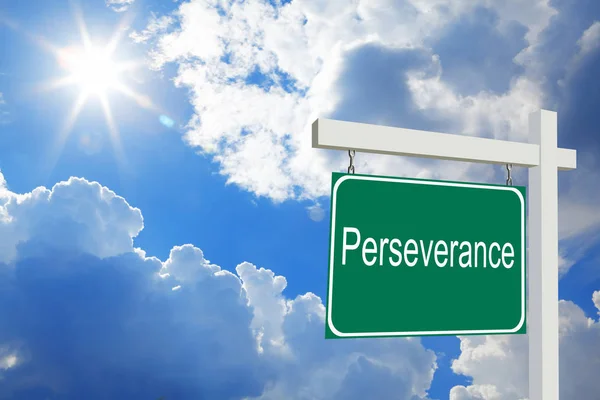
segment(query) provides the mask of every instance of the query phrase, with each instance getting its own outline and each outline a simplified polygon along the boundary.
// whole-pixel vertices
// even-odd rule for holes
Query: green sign
[[[525,313],[525,188],[521,187],[358,175],[334,173],[332,179],[330,242],[326,327],[326,338],[443,335],[518,334],[526,332]]]

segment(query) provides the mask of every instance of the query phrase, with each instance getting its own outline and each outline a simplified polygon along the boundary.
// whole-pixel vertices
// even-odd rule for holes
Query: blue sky
[[[4,44],[0,64],[0,380],[0,398],[111,398],[320,399],[519,399],[527,397],[527,336],[324,341],[323,319],[326,288],[330,173],[346,169],[346,153],[310,149],[310,123],[319,116],[396,126],[526,141],[526,114],[541,107],[559,112],[559,145],[578,150],[578,170],[560,175],[561,394],[565,398],[595,399],[600,387],[593,374],[600,366],[600,177],[598,124],[600,44],[600,8],[593,0],[575,7],[565,2],[511,1],[499,5],[486,1],[344,1],[268,2],[104,0],[73,2],[59,0],[3,4],[0,9],[0,34]],[[91,95],[70,127],[66,123],[85,84],[48,88],[50,83],[78,71],[59,64],[65,48],[82,44],[77,15],[82,16],[93,43],[106,44],[119,27],[122,34],[112,58],[117,62],[136,60],[135,66],[118,77],[134,97],[110,88],[105,91],[114,125],[109,124],[99,96]],[[358,153],[355,165],[359,173],[504,183],[504,168],[458,163],[443,163]],[[526,185],[526,170],[515,169],[515,184]]]

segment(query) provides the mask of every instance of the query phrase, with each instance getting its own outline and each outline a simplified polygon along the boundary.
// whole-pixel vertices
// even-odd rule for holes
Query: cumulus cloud
[[[91,183],[79,178],[71,178],[67,181],[58,183],[51,189],[40,187],[27,194],[17,195],[6,190],[3,176],[0,180],[0,192],[8,199],[0,209],[0,215],[4,215],[4,222],[0,224],[0,235],[3,239],[0,248],[0,262],[11,262],[19,255],[33,255],[43,246],[88,253],[98,257],[109,257],[133,251],[133,238],[143,229],[143,221],[140,210],[132,207],[121,197],[97,183]]]
[[[528,394],[528,358],[527,335],[503,336],[461,337],[461,356],[452,363],[453,372],[472,377],[472,386],[457,386],[451,389],[450,400],[513,400],[526,399]],[[595,399],[600,389],[596,371],[600,370],[600,319],[587,317],[581,308],[569,301],[559,301],[560,339],[560,398]],[[592,297],[596,308],[600,311],[600,291],[595,291]]]
[[[8,199],[9,196],[10,198],[11,193],[8,189],[6,185],[6,181],[4,176],[0,170],[0,199]]]
[[[174,12],[163,15],[153,14],[146,28],[131,35],[134,40],[148,44],[153,67],[160,69],[171,63],[178,67],[175,83],[190,90],[190,101],[195,111],[185,136],[187,143],[214,157],[229,182],[278,202],[291,198],[314,199],[328,194],[331,170],[343,170],[347,159],[339,152],[312,150],[310,142],[310,125],[316,117],[323,116],[421,129],[431,129],[527,142],[527,114],[541,107],[555,108],[557,80],[565,75],[564,62],[574,56],[573,48],[591,49],[597,28],[595,22],[573,16],[577,7],[561,4],[560,12],[546,0],[493,2],[489,0],[444,2],[415,0],[392,2],[386,0],[353,2],[333,1],[288,2],[284,5],[261,0],[242,2],[217,2],[209,0],[183,1]],[[502,182],[497,170],[486,166],[413,160],[396,157],[359,154],[356,161],[359,172],[434,178]],[[527,178],[523,170],[515,170],[515,177],[522,182]],[[557,29],[566,31],[559,42],[552,40]]]
[[[600,44],[600,22],[595,20],[592,25],[584,31],[581,37],[578,41],[578,44],[582,53],[585,54],[589,53],[597,48]]]
[[[9,191],[0,174],[1,211],[7,218],[0,220],[0,239],[4,246],[0,270],[0,398],[50,398],[73,399],[127,398],[132,399],[164,398],[343,399],[362,399],[376,381],[378,396],[393,399],[426,399],[436,366],[436,356],[414,339],[324,341],[324,307],[320,298],[310,292],[291,299],[282,294],[287,284],[286,278],[247,262],[241,263],[233,273],[209,262],[200,249],[189,244],[173,247],[167,260],[161,261],[132,246],[132,240],[143,227],[141,212],[110,190],[96,183],[74,178],[56,184],[52,189],[38,188],[30,193],[18,194]]]
[[[343,169],[343,154],[311,150],[310,125],[317,116],[333,116],[352,120],[427,129],[436,126],[447,131],[498,137],[523,139],[528,113],[541,106],[540,81],[525,76],[526,61],[516,61],[524,51],[534,45],[555,12],[544,0],[526,3],[506,2],[499,6],[491,1],[462,2],[412,1],[392,2],[386,0],[353,2],[333,1],[290,2],[282,6],[267,1],[227,2],[192,0],[182,3],[173,14],[152,17],[146,29],[131,34],[135,41],[149,43],[153,67],[160,68],[171,62],[179,67],[175,83],[190,90],[190,100],[195,110],[186,134],[187,143],[215,157],[228,180],[258,195],[280,201],[290,198],[315,198],[327,194],[329,187],[329,171]],[[429,163],[360,154],[360,172],[391,174],[432,176],[436,171]],[[452,166],[448,165],[439,178],[457,179],[476,176],[481,180],[494,180],[493,172],[487,167]],[[469,82],[460,81],[467,74]]]
[[[494,2],[489,0],[444,2],[415,0],[393,2],[386,0],[353,2],[331,1],[290,2],[283,5],[261,0],[242,2],[217,2],[209,0],[191,0],[182,3],[172,14],[152,15],[146,28],[131,35],[135,41],[148,44],[153,67],[159,69],[170,63],[178,67],[175,84],[189,89],[194,112],[184,138],[189,145],[213,156],[227,180],[259,196],[266,196],[277,202],[292,198],[313,200],[329,194],[331,171],[345,170],[347,158],[344,153],[311,149],[310,124],[319,116],[362,122],[522,141],[527,141],[528,114],[542,107],[555,109],[556,103],[561,105],[559,120],[562,139],[589,132],[598,124],[596,112],[585,107],[568,108],[565,103],[594,104],[587,99],[576,96],[590,92],[582,89],[561,98],[556,92],[560,82],[570,88],[578,86],[577,73],[583,64],[577,59],[593,53],[599,26],[593,16],[578,17],[581,8],[564,4],[551,6],[547,0]],[[596,197],[583,182],[597,178],[597,168],[579,164],[588,176],[570,173],[565,178],[580,188],[561,196],[561,273],[565,273],[595,241],[600,222],[593,205]],[[505,179],[503,170],[474,164],[412,159],[359,153],[354,161],[358,172],[440,179],[501,183]],[[526,184],[526,169],[514,169],[515,184]],[[588,72],[580,85],[589,85]]]

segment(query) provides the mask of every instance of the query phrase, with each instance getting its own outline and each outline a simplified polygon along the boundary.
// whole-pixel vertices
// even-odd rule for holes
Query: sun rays
[[[69,87],[77,91],[73,102],[65,113],[64,122],[57,136],[54,148],[49,150],[50,163],[49,168],[53,169],[82,111],[91,100],[95,100],[100,108],[118,163],[125,163],[118,126],[111,105],[111,94],[120,94],[133,101],[135,105],[154,112],[158,115],[162,113],[149,97],[139,93],[127,84],[128,75],[144,64],[139,60],[118,60],[117,53],[122,37],[126,32],[132,17],[131,13],[125,14],[108,41],[103,43],[96,42],[90,35],[80,9],[74,8],[75,20],[79,35],[79,45],[62,47],[51,43],[43,37],[34,35],[17,24],[3,18],[0,22],[20,32],[53,56],[62,73],[54,79],[42,83],[37,89],[43,93]]]
[[[108,42],[102,46],[93,42],[81,13],[76,11],[75,16],[80,36],[81,46],[60,48],[53,51],[57,61],[66,74],[49,84],[45,89],[56,89],[66,86],[74,86],[78,88],[79,93],[69,112],[62,130],[59,135],[58,148],[59,154],[80,113],[88,101],[94,97],[99,101],[114,150],[120,162],[124,162],[118,126],[114,119],[109,98],[110,92],[118,92],[132,99],[139,105],[147,109],[156,110],[156,108],[147,97],[137,93],[124,82],[124,73],[131,71],[142,63],[135,61],[121,61],[114,58],[120,42],[121,37],[129,20],[124,18],[119,25]]]

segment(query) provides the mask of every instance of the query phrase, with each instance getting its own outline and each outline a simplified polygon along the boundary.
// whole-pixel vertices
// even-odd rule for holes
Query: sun
[[[109,90],[118,88],[119,84],[119,77],[122,67],[112,59],[111,53],[105,48],[99,48],[91,46],[83,49],[71,48],[62,51],[62,53],[59,57],[60,64],[68,71],[69,75],[67,79],[80,87],[82,91],[91,94],[103,96],[107,95]]]
[[[58,46],[18,24],[0,17],[0,23],[6,24],[7,27],[20,33],[44,50],[55,57],[57,65],[62,70],[61,76],[49,81],[40,82],[35,92],[39,94],[65,87],[76,87],[76,94],[72,106],[66,111],[64,125],[58,129],[56,140],[48,151],[48,161],[45,168],[48,172],[53,170],[61,154],[75,124],[84,107],[92,97],[96,100],[92,106],[100,106],[108,129],[109,138],[112,143],[116,161],[126,168],[126,161],[121,147],[119,129],[112,112],[111,101],[116,100],[111,94],[124,95],[129,100],[133,100],[138,106],[159,116],[159,121],[168,128],[172,128],[173,122],[160,107],[156,106],[149,96],[138,93],[127,84],[128,79],[140,82],[139,68],[147,63],[142,60],[119,60],[117,56],[119,46],[122,38],[130,29],[134,14],[124,12],[116,28],[105,42],[93,40],[89,33],[80,8],[76,3],[71,3],[74,12],[75,22],[74,27],[79,30],[80,45]],[[85,134],[80,140],[85,142]],[[125,110],[132,110],[129,106]],[[98,127],[92,126],[95,131]]]
[[[55,56],[58,65],[64,72],[63,76],[42,85],[41,91],[53,90],[63,87],[76,87],[78,92],[72,106],[67,114],[65,123],[58,135],[54,158],[58,157],[75,123],[83,108],[92,97],[98,100],[107,125],[114,151],[119,159],[123,158],[120,143],[120,137],[117,124],[113,116],[110,101],[112,92],[121,94],[134,101],[138,106],[159,114],[164,113],[152,103],[149,97],[138,93],[126,84],[126,80],[135,69],[145,63],[137,60],[117,60],[116,56],[122,35],[127,31],[130,19],[125,15],[118,27],[105,43],[93,41],[89,34],[81,13],[77,9],[75,13],[77,25],[79,29],[81,44],[77,46],[58,47],[38,37],[36,41]]]

